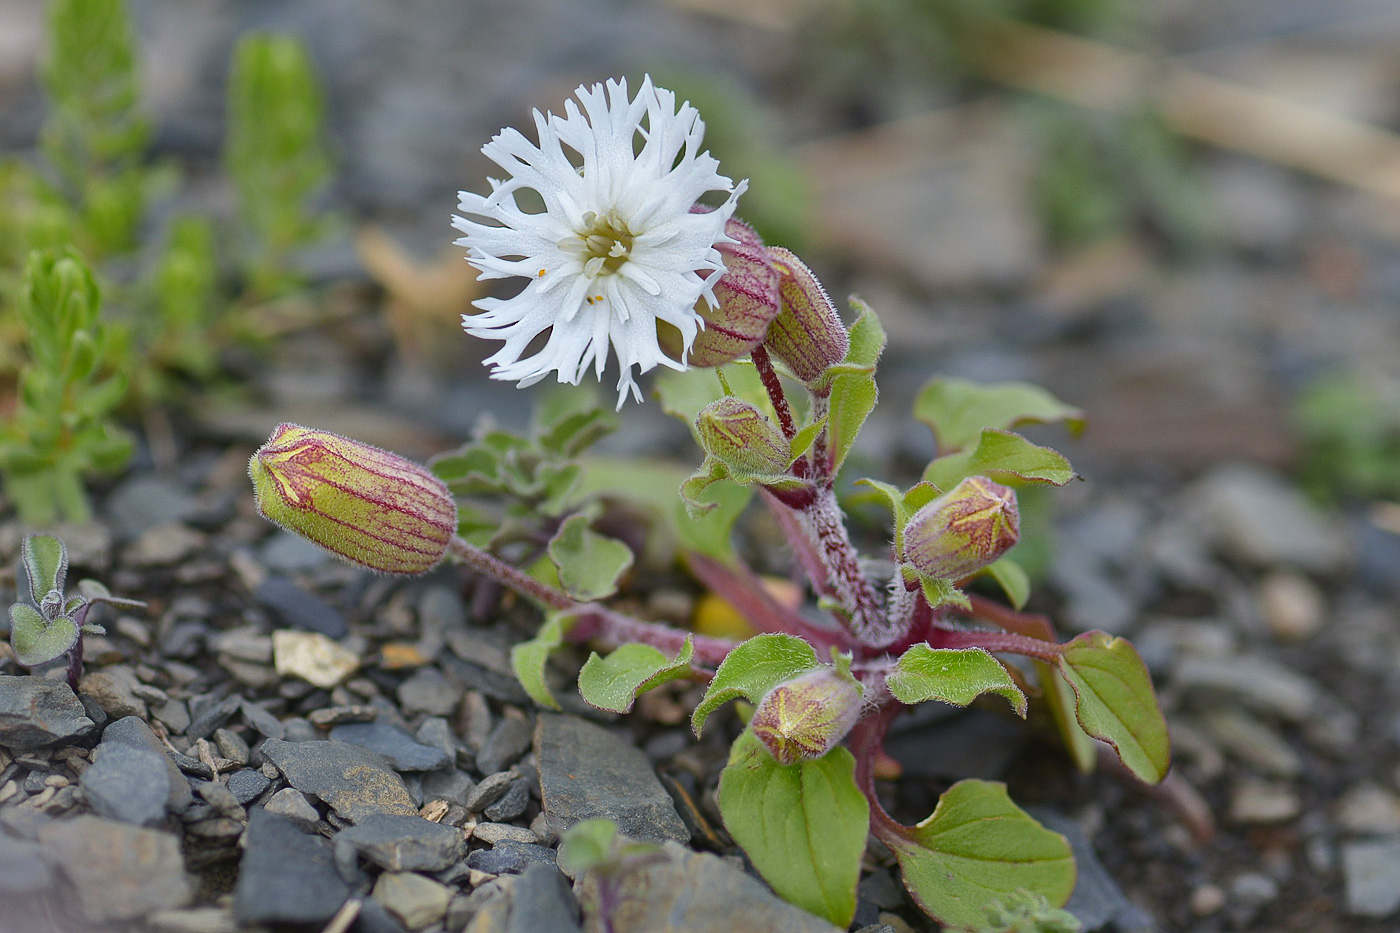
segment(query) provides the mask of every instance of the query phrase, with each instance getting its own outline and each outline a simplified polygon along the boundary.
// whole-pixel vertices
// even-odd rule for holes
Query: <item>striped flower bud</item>
[[[697,417],[697,428],[702,446],[708,454],[721,462],[734,474],[768,476],[786,473],[791,457],[791,446],[780,430],[754,406],[733,396],[725,396],[707,406]]]
[[[927,577],[956,582],[986,567],[1012,547],[1019,539],[1019,514],[1014,491],[983,476],[973,476],[964,479],[951,491],[928,503],[914,514],[904,528],[902,560]]]
[[[848,333],[824,288],[808,267],[788,250],[774,247],[769,252],[780,274],[779,291],[782,309],[767,330],[764,345],[784,362],[800,380],[809,384],[817,381],[827,368],[841,362],[849,350]]]
[[[842,740],[860,717],[862,692],[860,686],[847,674],[828,666],[823,666],[775,687],[760,701],[750,721],[750,729],[780,764],[791,764],[803,758],[811,759],[823,756]]]
[[[753,229],[740,220],[731,218],[725,225],[725,234],[736,242],[719,244],[717,248],[727,270],[713,288],[718,304],[713,306],[703,300],[696,303],[696,310],[705,322],[705,327],[695,338],[688,360],[690,366],[715,367],[746,356],[763,340],[771,322],[779,311],[778,285],[779,274],[770,260],[769,252]]]
[[[347,561],[387,573],[420,574],[439,564],[456,532],[457,508],[446,486],[424,467],[387,451],[328,432],[282,423],[250,460],[249,471],[259,512],[269,520],[308,539]]]

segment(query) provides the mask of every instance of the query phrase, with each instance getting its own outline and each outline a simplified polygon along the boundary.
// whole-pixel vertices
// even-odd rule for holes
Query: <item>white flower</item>
[[[481,150],[511,176],[504,181],[492,179],[489,197],[460,191],[460,211],[493,224],[455,215],[452,224],[465,235],[456,240],[485,279],[521,276],[529,281],[510,299],[484,298],[473,302],[482,312],[462,316],[467,333],[505,343],[486,363],[493,366],[491,377],[531,385],[553,372],[561,383],[577,384],[591,363],[600,379],[611,347],[619,362],[619,409],[629,391],[640,400],[632,369],[644,373],[658,364],[684,370],[685,364],[664,354],[658,342],[658,321],[676,327],[686,354],[703,322],[694,307],[699,299],[716,304],[713,287],[725,270],[716,244],[729,242],[723,228],[747,182],[737,183],[717,173],[718,161],[700,149],[704,125],[689,102],[677,107],[674,93],[653,86],[649,77],[630,101],[625,80],[576,89],[581,108],[567,100],[564,116],[534,112],[538,146],[513,127],[504,129]],[[729,193],[724,204],[711,212],[691,212],[698,199],[711,190]],[[527,213],[516,194],[532,188],[544,210]],[[522,359],[531,341],[548,330],[542,349]]]

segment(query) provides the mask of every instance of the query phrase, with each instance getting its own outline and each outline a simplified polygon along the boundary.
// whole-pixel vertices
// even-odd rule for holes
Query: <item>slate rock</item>
[[[535,931],[550,931],[554,933],[573,933],[580,930],[580,909],[569,882],[556,867],[544,864],[534,864],[525,869],[513,887],[508,933],[531,933]]]
[[[95,699],[109,717],[117,719],[129,716],[144,718],[149,715],[147,703],[133,692],[142,686],[134,671],[126,665],[118,665],[90,672],[83,677],[79,685],[80,694]]]
[[[268,738],[284,739],[286,731],[280,720],[265,708],[244,698],[240,702],[240,708],[244,721],[257,732]]]
[[[336,871],[330,849],[317,838],[304,833],[288,820],[268,811],[255,809],[251,813],[233,901],[234,914],[240,924],[291,924],[324,925],[351,895],[351,889]]]
[[[514,819],[523,814],[529,803],[529,792],[527,782],[522,779],[512,782],[503,795],[494,802],[486,806],[482,811],[487,818],[496,822],[502,822]]]
[[[272,782],[258,770],[250,769],[242,769],[229,775],[226,782],[229,790],[240,805],[246,806],[267,790]]]
[[[471,791],[464,802],[467,810],[479,812],[497,800],[508,791],[513,782],[518,781],[518,775],[511,771],[504,771],[488,775]]]
[[[476,786],[475,782],[463,771],[454,768],[440,771],[428,772],[423,777],[422,788],[425,799],[444,799],[452,803],[460,804],[465,807]]]
[[[192,740],[208,737],[227,722],[241,707],[244,701],[239,695],[231,695],[223,699],[210,703],[193,715],[192,721],[185,731],[185,735]]]
[[[522,716],[514,715],[504,717],[486,739],[477,754],[477,766],[482,773],[490,773],[504,770],[517,760],[532,746],[533,730],[530,721]]]
[[[254,597],[258,603],[272,612],[282,624],[286,626],[318,632],[332,639],[342,639],[349,631],[348,624],[341,613],[325,600],[303,589],[290,579],[279,575],[269,575],[256,589]]]
[[[457,657],[445,655],[438,662],[453,679],[462,683],[468,690],[477,692],[500,702],[521,705],[529,704],[531,700],[512,673]]]
[[[340,742],[316,741],[295,743],[268,738],[261,747],[263,756],[277,767],[292,786],[325,802],[343,819],[355,824],[370,814],[380,812],[417,815],[417,809],[401,778],[378,754],[359,746]]]
[[[50,885],[53,875],[43,857],[43,848],[35,843],[12,838],[0,832],[0,895],[21,895],[41,891]]]
[[[50,681],[36,676],[0,676],[0,744],[16,751],[28,751],[47,746],[69,743],[92,732],[97,725],[88,714],[84,705],[66,683]]]
[[[39,840],[55,865],[71,882],[80,911],[91,922],[135,920],[157,910],[184,907],[191,902],[195,888],[185,871],[179,838],[173,834],[86,815],[71,819],[53,821],[39,829]]]
[[[1046,828],[1064,835],[1071,846],[1077,867],[1075,888],[1064,908],[1083,923],[1083,933],[1093,933],[1106,927],[1111,923],[1121,926],[1118,922],[1122,917],[1135,913],[1137,908],[1131,903],[1099,859],[1091,841],[1077,822],[1053,810],[1032,806],[1026,810]]]
[[[617,823],[622,834],[638,839],[688,841],[689,833],[643,751],[601,727],[570,715],[540,714],[535,733],[535,756],[538,764],[544,812],[561,819],[565,827],[589,818],[608,818]]]
[[[1316,510],[1297,489],[1270,473],[1251,467],[1233,465],[1220,468],[1205,478],[1186,498],[1202,511],[1203,522],[1218,545],[1232,557],[1252,565],[1266,567],[1288,566],[1307,571],[1329,572],[1337,569],[1349,559],[1347,543],[1339,528]]]
[[[105,506],[120,535],[125,538],[131,538],[163,522],[180,521],[193,517],[199,510],[198,501],[184,485],[150,473],[136,476],[118,486],[107,499]]]
[[[453,713],[464,691],[461,685],[450,682],[437,667],[421,667],[397,687],[397,695],[401,706],[406,714],[424,713],[435,716],[446,716]]]
[[[539,845],[503,840],[490,849],[479,849],[471,852],[466,859],[469,868],[492,874],[520,874],[532,864],[543,864],[554,866],[556,859],[555,850]]]
[[[386,722],[377,721],[361,723],[346,723],[333,727],[329,737],[336,742],[346,743],[368,749],[382,756],[397,771],[430,771],[445,767],[453,760],[443,749],[419,743],[408,733]]]
[[[320,821],[320,815],[304,794],[291,786],[278,791],[264,804],[264,809],[287,819],[305,831],[313,831]]]
[[[385,870],[392,872],[412,871],[431,872],[444,870],[460,860],[465,850],[465,841],[462,832],[453,826],[436,823],[421,817],[379,813],[367,816],[356,825],[343,830],[334,837],[338,856],[342,846],[351,849]]]
[[[385,872],[376,882],[371,896],[390,913],[400,919],[409,930],[414,931],[424,929],[437,923],[443,919],[453,896],[452,889],[427,877],[409,872]]]
[[[717,856],[693,852],[674,842],[665,842],[657,859],[635,863],[609,879],[609,921],[611,933],[698,933],[702,931],[724,931],[728,933],[838,933],[839,928],[780,899],[755,878],[727,864]],[[586,903],[597,902],[599,881],[593,872],[582,876],[580,899]]]
[[[100,816],[139,826],[155,825],[164,820],[172,788],[166,756],[138,746],[115,743],[104,743],[97,749],[92,766],[86,769],[80,779],[80,785],[93,810]],[[182,775],[179,782],[189,789]]]
[[[1342,866],[1345,883],[1346,912],[1353,916],[1384,918],[1400,909],[1400,841],[1400,836],[1353,842],[1341,847]]]
[[[166,803],[166,810],[174,815],[182,812],[192,803],[192,794],[188,783],[173,757],[145,722],[135,717],[126,717],[110,724],[103,730],[102,741],[99,748],[118,744],[147,750],[158,755],[169,778],[169,796]]]

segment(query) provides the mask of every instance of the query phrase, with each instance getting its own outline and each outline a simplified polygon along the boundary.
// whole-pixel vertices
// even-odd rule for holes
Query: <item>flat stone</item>
[[[513,783],[519,779],[519,775],[511,771],[504,771],[488,775],[473,789],[464,802],[467,809],[478,812],[503,796]]]
[[[168,776],[169,795],[166,802],[167,811],[174,814],[182,813],[192,802],[192,795],[188,783],[173,757],[145,722],[135,717],[126,717],[106,726],[99,749],[119,744],[148,751],[159,756],[163,768]]]
[[[264,634],[259,627],[250,625],[219,633],[209,639],[210,647],[218,654],[253,663],[268,664],[272,662],[272,644],[270,636]]]
[[[1229,555],[1248,564],[1263,567],[1289,567],[1318,573],[1338,570],[1349,557],[1346,541],[1339,528],[1304,498],[1300,491],[1272,474],[1252,467],[1234,465],[1221,468],[1206,477],[1187,499],[1196,503],[1214,540]]]
[[[249,763],[251,750],[246,741],[237,733],[225,728],[219,728],[214,731],[213,740],[223,758],[234,762],[241,766]]]
[[[1221,706],[1202,713],[1202,724],[1220,750],[1254,768],[1267,776],[1285,778],[1297,777],[1302,773],[1303,763],[1301,755],[1270,727],[1246,711],[1233,706]]]
[[[380,876],[373,889],[372,896],[390,913],[397,917],[411,931],[422,930],[437,923],[443,919],[453,895],[452,889],[421,875],[405,872],[388,872]]]
[[[483,774],[505,770],[531,748],[533,737],[533,728],[528,719],[519,715],[506,715],[495,727],[477,753],[477,767]]]
[[[1322,592],[1311,580],[1299,574],[1285,571],[1271,574],[1260,583],[1257,596],[1261,615],[1273,635],[1283,641],[1290,642],[1305,640],[1318,632],[1324,623],[1326,607]]]
[[[13,838],[0,832],[0,894],[11,895],[31,894],[46,889],[52,881],[52,872],[43,857],[43,848],[35,843]]]
[[[56,682],[33,676],[0,676],[0,744],[16,751],[27,751],[58,744],[65,744],[87,735],[96,728],[96,723],[88,716],[84,706],[66,683]]]
[[[502,840],[490,849],[480,849],[472,851],[467,858],[467,864],[469,868],[494,875],[509,874],[518,874],[524,871],[533,863],[555,865],[556,855],[553,849],[539,845]]]
[[[332,639],[343,638],[349,631],[349,626],[341,613],[325,600],[303,589],[287,577],[271,574],[255,589],[254,596],[258,603],[271,611],[283,625],[319,633]]]
[[[531,830],[510,824],[486,822],[476,824],[471,833],[471,838],[476,841],[484,842],[493,846],[504,841],[518,842],[524,844],[537,844],[539,840],[535,833]]]
[[[549,931],[553,933],[573,933],[580,930],[580,909],[569,882],[556,867],[542,864],[528,866],[515,883],[512,892],[512,903],[507,933],[530,933],[534,931]]]
[[[206,539],[204,534],[179,522],[168,522],[143,530],[122,554],[125,563],[137,567],[150,567],[169,566],[186,560],[204,547]]]
[[[1337,822],[1349,831],[1357,834],[1383,836],[1400,835],[1400,799],[1393,793],[1377,784],[1366,782],[1350,787],[1336,804],[1335,815]]]
[[[460,701],[464,691],[463,686],[449,681],[437,667],[421,667],[410,676],[397,688],[397,696],[404,712],[411,715],[420,713],[435,716],[447,716],[452,714]]]
[[[1383,919],[1400,909],[1400,842],[1400,836],[1392,836],[1381,839],[1347,843],[1341,847],[1342,868],[1345,884],[1346,911],[1349,915]]]
[[[489,820],[502,822],[514,819],[522,815],[528,806],[529,800],[529,790],[527,782],[522,779],[512,783],[501,797],[481,810]]]
[[[134,671],[126,665],[119,665],[108,668],[91,671],[84,676],[79,684],[80,695],[92,697],[112,719],[118,719],[129,716],[146,718],[149,714],[146,702],[133,692],[142,686]]]
[[[282,676],[296,676],[326,690],[334,687],[360,667],[360,658],[322,633],[280,630],[273,633],[274,661],[277,673]]]
[[[239,695],[231,695],[220,700],[208,704],[195,715],[185,731],[186,736],[191,739],[207,738],[226,723],[240,708],[243,702]]]
[[[1182,658],[1173,671],[1173,684],[1186,691],[1228,696],[1242,702],[1256,712],[1294,722],[1303,721],[1313,714],[1319,702],[1321,690],[1314,681],[1294,669],[1261,657],[1210,658],[1193,656]]]
[[[422,786],[425,799],[443,799],[466,807],[468,801],[476,786],[472,778],[458,768],[424,773]]]
[[[728,933],[838,933],[839,928],[781,900],[756,879],[713,855],[693,852],[674,842],[664,843],[658,858],[635,862],[609,878],[609,921],[611,933],[697,933],[701,931],[724,931]],[[597,903],[600,881],[592,872],[582,877],[580,899],[585,903]]]
[[[240,703],[240,710],[245,722],[259,733],[266,737],[281,739],[285,738],[285,728],[278,718],[263,707],[244,698]]]
[[[1233,822],[1244,824],[1268,824],[1285,822],[1295,818],[1301,813],[1302,805],[1298,793],[1287,787],[1258,781],[1248,780],[1240,782],[1231,797],[1228,815]]]
[[[122,744],[105,743],[97,749],[93,763],[81,776],[80,785],[93,810],[100,816],[139,826],[158,824],[165,819],[167,801],[171,792],[171,780],[166,768],[166,756],[146,749]]]
[[[541,713],[536,729],[535,746],[544,811],[570,825],[589,818],[608,818],[617,823],[622,833],[636,839],[689,841],[689,833],[644,752],[605,729],[573,716]]]
[[[335,726],[329,734],[333,741],[347,743],[369,749],[381,755],[396,771],[430,771],[445,767],[450,763],[451,757],[442,749],[418,743],[410,734],[387,723],[375,722],[347,723]]]
[[[1137,911],[1099,859],[1092,842],[1078,823],[1055,811],[1039,807],[1032,807],[1027,810],[1046,828],[1064,835],[1071,845],[1077,868],[1075,887],[1065,908],[1083,923],[1083,933],[1090,933],[1105,928],[1122,916]]]
[[[417,815],[417,808],[403,782],[380,755],[358,746],[339,742],[317,741],[294,743],[269,738],[262,746],[262,754],[282,772],[292,786],[325,802],[343,819],[355,823],[373,813],[389,813]]]
[[[343,830],[334,837],[336,846],[346,845],[384,870],[392,872],[413,871],[435,872],[446,869],[461,859],[465,851],[465,840],[461,831],[454,827],[433,822],[418,816],[406,816],[380,813],[367,816],[356,825]]]
[[[260,550],[259,561],[264,567],[273,567],[292,572],[315,569],[332,559],[328,551],[298,535],[284,530],[270,537]]]
[[[39,840],[60,870],[72,884],[80,911],[92,922],[135,920],[157,910],[185,907],[193,898],[194,888],[185,871],[179,838],[173,834],[90,816],[52,822],[39,829]]]
[[[133,537],[162,522],[179,521],[193,517],[199,510],[198,502],[186,487],[167,478],[148,473],[135,476],[119,485],[106,500],[105,507],[123,537]]]
[[[512,673],[500,669],[492,664],[475,659],[443,655],[438,662],[452,678],[464,684],[467,690],[477,692],[500,702],[521,705],[529,704],[531,700]],[[464,640],[455,633],[448,633],[449,646],[457,653],[467,650],[457,643]],[[487,650],[499,651],[495,646],[473,638],[472,645],[482,644]]]
[[[250,813],[245,850],[241,858],[233,902],[234,915],[241,924],[289,924],[324,925],[350,896],[351,890],[336,871],[330,849],[316,837],[304,833],[289,820],[265,810],[255,810]]]
[[[146,918],[146,924],[153,933],[238,933],[238,923],[230,908],[203,907],[180,910],[165,910],[154,913]]]
[[[246,806],[267,790],[271,783],[269,779],[259,771],[252,769],[242,769],[231,774],[227,777],[226,786],[240,805]]]
[[[314,830],[320,820],[319,813],[303,793],[291,787],[286,787],[271,796],[264,806],[267,812],[286,818],[301,829],[308,831]]]

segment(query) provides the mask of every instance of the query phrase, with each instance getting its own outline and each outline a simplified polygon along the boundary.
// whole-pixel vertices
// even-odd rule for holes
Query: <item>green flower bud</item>
[[[721,244],[717,247],[727,269],[713,289],[719,304],[712,306],[703,299],[696,304],[696,310],[705,321],[705,327],[695,338],[688,360],[689,366],[716,367],[748,355],[763,339],[779,310],[778,284],[780,275],[771,261],[769,252],[753,229],[738,219],[731,218],[725,225],[725,234],[737,242]]]
[[[955,488],[923,506],[910,519],[904,527],[902,560],[927,577],[954,582],[969,576],[992,563],[1013,546],[1019,539],[1019,514],[1014,491],[982,475],[964,478]]]
[[[807,266],[788,250],[774,247],[768,250],[780,274],[779,290],[782,309],[767,330],[764,345],[784,362],[800,380],[809,384],[817,381],[827,368],[841,362],[849,350],[848,333],[824,288]]]
[[[308,539],[347,561],[387,573],[418,574],[438,565],[456,531],[457,505],[445,485],[425,468],[396,454],[328,432],[282,423],[251,459],[249,467],[259,513],[269,520]]]
[[[733,396],[725,396],[712,403],[700,412],[696,423],[702,446],[708,454],[723,463],[731,472],[751,476],[769,476],[786,473],[791,459],[791,444],[778,428],[754,406]]]
[[[775,687],[760,701],[750,721],[750,729],[780,764],[791,764],[803,758],[819,758],[836,746],[848,733],[860,717],[862,689],[850,675],[828,666],[823,666]]]

